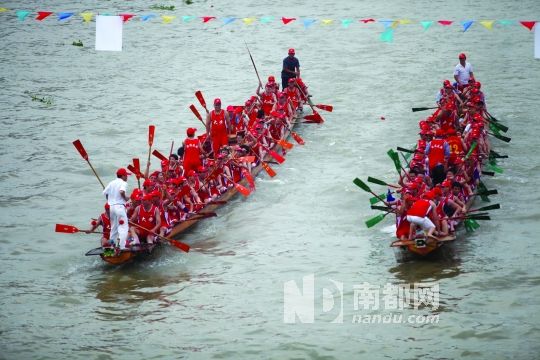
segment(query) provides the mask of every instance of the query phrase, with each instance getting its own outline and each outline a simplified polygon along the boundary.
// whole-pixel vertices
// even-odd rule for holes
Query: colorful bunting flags
[[[453,22],[454,21],[446,20],[439,20],[438,23],[443,26],[448,26],[452,24]]]
[[[244,24],[249,25],[253,24],[256,19],[257,18],[250,17],[248,18],[244,18],[242,19],[244,23]]]
[[[334,20],[332,19],[323,19],[322,22],[323,25],[330,25],[332,24]]]
[[[466,20],[461,22],[463,28],[463,32],[465,32],[471,27],[474,22],[474,20]]]
[[[182,21],[186,23],[187,23],[193,20],[194,18],[195,20],[195,16],[188,16],[184,15],[183,17],[182,15]]]
[[[265,16],[260,18],[261,22],[261,23],[265,24],[273,21],[274,19],[274,17],[270,16]]]
[[[529,31],[532,31],[536,23],[536,21],[520,21],[521,24],[525,27],[529,29]]]
[[[483,21],[479,21],[481,25],[485,27],[486,29],[491,30],[492,30],[495,20],[481,20]]]
[[[394,29],[390,28],[388,28],[381,34],[380,39],[381,41],[386,42],[391,42],[393,41],[393,37]]]
[[[150,14],[142,15],[141,17],[141,21],[147,21],[157,16],[157,15],[152,13]]]
[[[429,29],[432,25],[435,22],[433,21],[421,21],[421,24],[424,30],[425,31]]]
[[[235,21],[237,19],[234,17],[225,17],[227,18],[223,18],[222,21],[224,26],[229,24]]]
[[[35,19],[39,21],[41,21],[43,20],[52,14],[52,12],[44,11],[40,11],[36,17]]]
[[[24,21],[24,20],[30,13],[29,11],[19,10],[20,11],[16,11],[16,15],[19,21]]]
[[[348,28],[349,26],[352,22],[352,20],[350,19],[342,19],[341,21],[343,29],[344,28]]]
[[[0,8],[0,13],[2,12],[6,12],[9,10],[7,8],[1,7]]]
[[[84,13],[80,13],[80,15],[83,19],[84,22],[87,23],[91,21],[93,17],[94,14],[91,12],[82,12]]]
[[[163,25],[164,24],[168,24],[172,22],[176,17],[176,16],[163,15],[161,16],[162,20]]]
[[[362,19],[358,21],[365,23],[364,24],[372,22],[375,22],[375,19],[369,18],[367,19]]]
[[[202,19],[203,23],[207,23],[212,20],[217,18],[213,16],[203,16]]]
[[[124,23],[125,23],[135,16],[134,14],[120,14],[118,15],[122,17]]]
[[[282,17],[281,19],[283,23],[284,24],[286,25],[290,23],[291,22],[296,20],[296,18],[290,18]]]
[[[391,25],[392,27],[392,25],[394,21],[392,20],[382,19],[384,20],[380,20],[377,22],[381,22],[379,23],[383,24],[385,30],[389,28]]]
[[[304,19],[303,22],[303,24],[306,29],[315,23],[316,20],[314,19]]]
[[[57,14],[58,21],[70,19],[69,18],[74,15],[74,13],[72,12],[61,12]]]
[[[516,22],[512,20],[499,20],[498,23],[504,26],[512,25]]]

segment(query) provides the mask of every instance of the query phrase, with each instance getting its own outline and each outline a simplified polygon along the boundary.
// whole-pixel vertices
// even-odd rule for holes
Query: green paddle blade
[[[469,210],[469,212],[486,211],[498,209],[500,209],[500,204],[492,204],[494,205],[490,205],[482,207],[477,209],[471,210]]]
[[[404,155],[406,156],[404,156],[407,162],[409,160],[412,155],[412,154],[416,151],[417,147],[416,143],[412,150],[414,152],[412,153],[408,153]]]
[[[401,174],[401,164],[398,153],[397,153],[392,149],[390,149],[387,153],[388,155],[392,160],[397,171]]]
[[[376,197],[374,197],[370,198],[370,204],[374,205],[375,204],[386,199],[386,194],[384,193],[380,195],[379,195]]]
[[[498,139],[508,143],[512,140],[510,139],[512,138],[504,136],[499,134],[493,133],[488,133]]]
[[[475,141],[474,140],[471,146],[464,159],[464,160],[468,160],[468,159],[474,150],[477,146],[477,142]]]
[[[490,202],[490,200],[487,195],[483,195],[483,193],[487,192],[488,190],[484,183],[481,181],[479,181],[478,188],[477,187],[478,194],[484,202]]]
[[[368,185],[363,182],[363,181],[358,178],[355,178],[353,181],[353,183],[365,191],[371,193],[371,190]]]
[[[464,226],[467,232],[474,232],[474,229],[472,225],[472,220],[468,219],[465,219],[464,222]]]
[[[493,190],[489,190],[481,192],[479,192],[475,195],[482,196],[487,196],[494,195],[498,194],[498,190],[494,189]]]
[[[480,226],[476,221],[475,219],[469,219],[471,222],[471,226],[472,224],[473,231],[479,228]]]
[[[368,177],[367,181],[373,183],[385,186],[389,185],[385,182],[376,178],[370,177]]]
[[[491,116],[489,116],[489,120],[491,124],[493,124],[500,130],[506,133],[507,132],[509,128],[501,123],[495,118]]]
[[[490,163],[489,162],[486,166],[486,168],[495,172],[501,174],[503,173],[503,169],[494,164]]]
[[[379,223],[385,218],[386,214],[380,214],[376,216],[367,220],[365,223],[368,229],[374,226]]]
[[[489,156],[495,158],[508,158],[508,155],[502,155],[492,150],[490,150],[490,152]]]
[[[497,127],[495,123],[491,122],[489,124],[490,131],[491,130],[494,134],[501,135],[500,132],[499,128]]]

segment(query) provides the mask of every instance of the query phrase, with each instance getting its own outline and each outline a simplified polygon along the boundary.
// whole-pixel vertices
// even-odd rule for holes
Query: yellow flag
[[[243,18],[242,21],[247,25],[251,25],[256,19],[251,17],[247,18]]]
[[[2,8],[4,7],[0,8],[0,12],[5,12],[9,10],[6,8]]]
[[[168,24],[172,22],[176,17],[177,16],[174,16],[162,15],[163,24]]]
[[[402,19],[398,20],[398,21],[400,25],[404,25],[414,23],[409,19]]]
[[[396,29],[400,23],[400,21],[398,20],[396,21],[394,21],[391,26],[392,29]]]
[[[322,24],[325,25],[330,25],[332,24],[334,20],[332,19],[322,19]]]
[[[493,20],[481,20],[483,21],[479,21],[481,25],[483,25],[486,29],[491,30],[492,30],[493,25],[495,21]]]
[[[80,13],[80,15],[83,19],[84,22],[87,23],[91,21],[93,17],[94,14],[91,12],[82,12],[84,13]]]

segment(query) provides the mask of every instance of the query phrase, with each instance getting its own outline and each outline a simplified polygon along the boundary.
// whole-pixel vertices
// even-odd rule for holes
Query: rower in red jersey
[[[114,247],[114,243],[112,244],[109,243],[111,227],[110,216],[110,206],[106,202],[104,207],[105,211],[99,216],[97,220],[92,221],[92,227],[88,230],[85,231],[85,233],[89,234],[93,232],[97,227],[102,226],[103,230],[101,241],[101,246],[105,248],[106,247]]]
[[[450,155],[448,159],[450,166],[455,166],[458,158],[459,157],[463,156],[464,152],[465,145],[460,133],[457,133],[454,129],[450,129],[447,133],[448,137],[447,136],[447,140],[450,150]]]
[[[183,163],[184,172],[188,172],[192,170],[196,170],[201,164],[201,155],[203,151],[201,144],[199,140],[195,135],[196,129],[194,128],[188,128],[186,132],[187,136],[183,143],[184,148]]]
[[[219,149],[223,146],[228,145],[228,134],[230,127],[229,116],[227,112],[221,108],[221,101],[218,97],[214,101],[214,110],[210,111],[207,117],[206,124],[207,131],[211,137],[212,143],[212,149],[215,157],[219,153]]]
[[[293,110],[294,109],[298,109],[300,100],[300,93],[296,85],[296,83],[295,78],[292,78],[288,80],[288,85],[283,91],[287,96],[287,98],[291,101]]]
[[[147,244],[154,244],[155,237],[152,233],[158,232],[161,225],[160,213],[157,207],[152,203],[153,195],[151,194],[143,195],[142,204],[137,207],[130,219],[130,222],[133,222],[146,229],[146,231],[136,226],[132,226],[130,231],[134,241],[132,244],[139,244],[141,239],[145,239]]]
[[[277,94],[277,93],[279,90],[279,85],[276,83],[275,78],[272,74],[268,77],[268,81],[266,85],[265,84],[265,89],[268,88],[270,89],[272,93]]]
[[[271,111],[273,107],[277,100],[276,97],[275,93],[269,88],[265,88],[264,92],[260,93],[260,85],[259,85],[256,91],[257,94],[260,98],[264,112],[267,116]]]
[[[450,154],[449,146],[445,139],[446,134],[442,129],[438,129],[433,140],[428,143],[426,148],[425,153],[428,158],[429,169],[432,180],[434,186],[440,183],[445,179],[446,173],[445,175],[447,160]]]

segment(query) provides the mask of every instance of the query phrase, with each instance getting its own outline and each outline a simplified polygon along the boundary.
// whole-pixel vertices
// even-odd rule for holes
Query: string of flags
[[[192,16],[160,15],[155,13],[141,14],[124,13],[118,14],[105,14],[101,13],[98,15],[113,15],[122,17],[124,24],[133,19],[137,19],[143,22],[159,21],[163,24],[168,24],[179,21],[185,23],[196,21],[206,24],[213,22],[217,22],[224,26],[237,22],[241,22],[246,25],[252,25],[258,23],[266,24],[274,22],[279,22],[284,25],[296,23],[307,29],[315,25],[326,26],[340,26],[347,29],[354,24],[380,24],[384,26],[384,37],[388,38],[394,33],[388,29],[395,29],[399,25],[419,24],[425,32],[434,25],[447,27],[458,25],[464,33],[476,23],[489,30],[493,30],[495,25],[505,27],[519,24],[532,31],[538,21],[522,20],[496,20],[492,19],[480,20],[469,19],[460,21],[448,20],[430,20],[418,21],[407,19],[376,19],[372,18],[354,19],[308,18],[286,17],[276,18],[272,16],[254,17],[228,17],[202,16]],[[33,12],[26,10],[10,10],[6,8],[0,8],[0,13],[9,13],[14,11],[17,19],[22,22],[32,18],[36,21],[53,20],[55,17],[58,22],[66,22],[72,19],[80,17],[85,24],[91,22],[97,14],[87,11],[82,13],[41,11]]]

